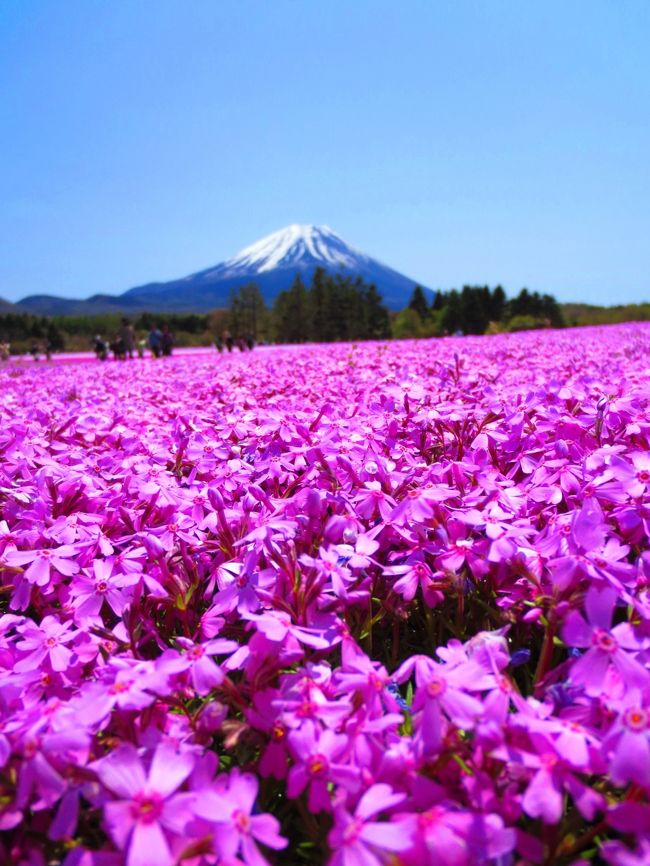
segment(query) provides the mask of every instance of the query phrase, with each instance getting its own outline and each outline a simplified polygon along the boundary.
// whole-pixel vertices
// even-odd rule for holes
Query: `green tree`
[[[417,312],[409,306],[398,313],[393,322],[393,336],[398,339],[405,338],[415,338],[423,336],[423,325],[422,320]]]
[[[291,343],[301,343],[307,341],[310,335],[310,317],[308,293],[301,278],[298,273],[289,289],[279,293],[273,306],[274,333],[277,339],[282,342]]]
[[[229,325],[235,336],[251,334],[256,340],[266,328],[268,312],[263,297],[257,284],[253,282],[232,291],[229,304]]]
[[[428,317],[429,309],[424,292],[421,286],[416,285],[413,291],[408,307],[418,313],[421,321],[423,321]]]
[[[309,338],[315,341],[321,341],[326,339],[325,334],[327,329],[329,282],[329,278],[324,268],[318,266],[313,274],[309,293]]]
[[[385,339],[391,336],[390,318],[387,308],[384,306],[382,297],[374,284],[370,284],[367,288],[365,298],[367,310],[367,337],[370,339]]]

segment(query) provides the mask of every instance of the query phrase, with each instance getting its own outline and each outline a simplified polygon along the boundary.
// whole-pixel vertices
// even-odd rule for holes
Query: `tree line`
[[[298,274],[289,288],[279,293],[270,309],[266,305],[257,285],[252,283],[232,292],[228,311],[223,321],[224,326],[235,335],[253,334],[254,339],[285,343],[325,342],[390,338],[391,334],[390,316],[375,285],[366,283],[359,278],[354,279],[340,275],[331,275],[322,268],[317,267],[308,286]]]
[[[513,299],[507,299],[505,292],[499,284],[492,290],[488,285],[476,286],[464,285],[461,290],[437,291],[430,303],[420,285],[415,287],[408,306],[398,314],[393,322],[393,337],[438,336],[457,333],[479,334],[564,326],[564,321],[560,307],[553,296],[529,291],[525,287]]]
[[[130,319],[136,333],[144,338],[154,324],[169,324],[179,346],[208,345],[228,330],[235,338],[251,335],[256,341],[283,343],[324,342],[434,336],[459,333],[478,334],[546,327],[561,327],[564,323],[561,308],[552,296],[522,289],[515,297],[508,299],[502,287],[464,285],[461,290],[438,291],[429,298],[421,286],[415,286],[408,305],[398,313],[389,313],[376,286],[361,279],[329,274],[324,268],[317,268],[308,284],[298,274],[289,287],[279,293],[270,307],[266,304],[258,286],[252,282],[232,292],[227,308],[206,314],[184,313],[140,313]],[[35,343],[43,348],[48,344],[53,351],[88,349],[96,333],[109,340],[120,329],[121,313],[48,317],[12,312],[0,315],[0,343],[10,343],[13,352],[28,352]]]
[[[42,351],[48,344],[52,351],[70,350],[75,351],[87,349],[91,346],[94,336],[99,335],[110,340],[120,329],[122,314],[110,313],[88,316],[84,315],[47,317],[24,313],[11,312],[0,315],[0,343],[9,343],[13,353],[26,353],[35,345]],[[207,314],[162,313],[158,314],[145,312],[129,318],[137,335],[146,336],[154,324],[161,326],[166,323],[176,336],[178,345],[202,345],[210,342],[211,330],[211,316]]]

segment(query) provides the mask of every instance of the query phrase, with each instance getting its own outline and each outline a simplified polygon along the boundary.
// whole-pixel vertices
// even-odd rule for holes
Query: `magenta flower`
[[[235,641],[217,638],[201,644],[195,643],[188,639],[180,637],[177,642],[184,650],[182,659],[190,673],[193,687],[197,694],[205,695],[223,682],[225,672],[213,661],[212,656],[232,654],[240,647]]]
[[[29,550],[31,551],[7,550],[3,555],[8,565],[17,566],[29,565],[25,572],[25,578],[28,582],[41,587],[47,585],[50,580],[51,567],[55,569],[61,574],[67,576],[75,574],[79,571],[79,565],[72,558],[78,556],[78,549],[72,545],[63,545],[57,548]]]
[[[435,575],[420,555],[411,555],[406,563],[391,565],[383,569],[383,575],[394,576],[398,578],[393,584],[392,589],[398,593],[408,602],[414,599],[418,589],[421,589],[424,601],[430,607],[435,607],[442,602],[444,596],[435,580]],[[438,576],[444,577],[439,571]]]
[[[287,787],[288,796],[295,798],[308,786],[308,803],[310,811],[315,812],[332,809],[328,786],[335,783],[354,789],[358,787],[360,776],[359,769],[345,762],[344,758],[350,747],[349,739],[344,735],[339,735],[328,729],[320,730],[314,724],[307,722],[300,728],[291,732],[289,736],[289,742],[296,761],[289,771]]]
[[[258,781],[252,774],[241,773],[236,769],[231,772],[226,783],[219,784],[213,789],[206,788],[201,790],[193,805],[194,813],[214,826],[213,846],[216,852],[225,862],[231,862],[239,855],[248,866],[265,866],[268,862],[258,849],[258,842],[277,851],[287,846],[287,840],[279,834],[279,822],[269,814],[252,814],[258,791]]]
[[[101,782],[117,799],[104,804],[104,821],[107,831],[119,849],[124,852],[127,866],[170,866],[175,862],[170,843],[171,837],[183,833],[185,825],[192,819],[193,794],[174,794],[189,775],[194,765],[194,758],[190,752],[179,752],[162,742],[155,751],[147,774],[135,748],[126,744],[96,763],[94,767]]]
[[[603,740],[603,750],[609,757],[611,777],[616,784],[623,785],[633,781],[650,791],[650,708],[637,691],[631,691],[618,706],[618,716]]]
[[[18,650],[28,654],[15,663],[14,670],[18,673],[29,671],[39,667],[47,659],[54,671],[64,671],[69,667],[73,659],[73,652],[65,645],[77,636],[78,630],[70,631],[72,623],[61,622],[51,615],[43,618],[40,628],[29,622],[18,627],[17,631],[21,633],[22,639],[15,645]]]
[[[440,748],[448,719],[461,729],[471,729],[483,711],[481,700],[469,693],[493,688],[495,684],[494,677],[473,661],[452,665],[439,664],[424,656],[413,656],[404,663],[395,674],[397,682],[404,682],[414,669],[417,688],[413,703],[413,710],[422,712],[419,727],[425,748],[429,751],[436,751]]]
[[[587,648],[586,652],[570,668],[571,681],[579,685],[583,685],[588,695],[597,696],[602,692],[604,682],[610,668],[614,668],[619,675],[625,688],[642,688],[650,684],[650,674],[636,658],[636,654],[647,646],[647,641],[637,638],[631,625],[627,622],[611,627],[612,619],[618,595],[613,589],[590,586],[585,598],[586,621],[577,611],[571,611],[565,619],[562,631],[563,640],[571,647]]]
[[[504,821],[499,815],[473,813],[440,803],[416,815],[407,816],[414,845],[406,860],[409,864],[427,866],[476,866],[494,862],[506,857],[514,848],[516,840],[515,830],[504,827]]]
[[[128,601],[124,588],[132,586],[138,581],[137,575],[113,574],[114,565],[111,561],[98,559],[93,561],[93,577],[84,574],[76,577],[71,585],[71,590],[76,621],[82,621],[89,617],[97,617],[105,601],[117,616],[121,616]]]
[[[374,784],[364,793],[358,803],[354,813],[350,813],[344,806],[336,806],[334,814],[335,824],[328,837],[328,841],[334,853],[330,861],[330,866],[383,866],[385,852],[405,852],[412,846],[414,839],[414,828],[410,817],[387,821],[371,820],[381,813],[391,809],[404,800],[404,794],[396,793],[388,784]]]

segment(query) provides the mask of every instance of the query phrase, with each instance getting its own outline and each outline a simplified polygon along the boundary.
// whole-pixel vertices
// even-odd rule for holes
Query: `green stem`
[[[552,620],[547,626],[534,679],[533,685],[536,686],[544,677],[550,668],[553,654],[554,640],[556,628],[555,624]]]

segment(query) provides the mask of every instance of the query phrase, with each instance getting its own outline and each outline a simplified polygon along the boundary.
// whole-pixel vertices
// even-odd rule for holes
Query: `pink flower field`
[[[36,866],[207,866],[328,864],[332,866],[521,866],[528,864],[640,866],[650,861],[650,328],[637,325],[429,341],[274,348],[230,356],[196,354],[155,361],[4,364],[0,375],[0,863]]]

